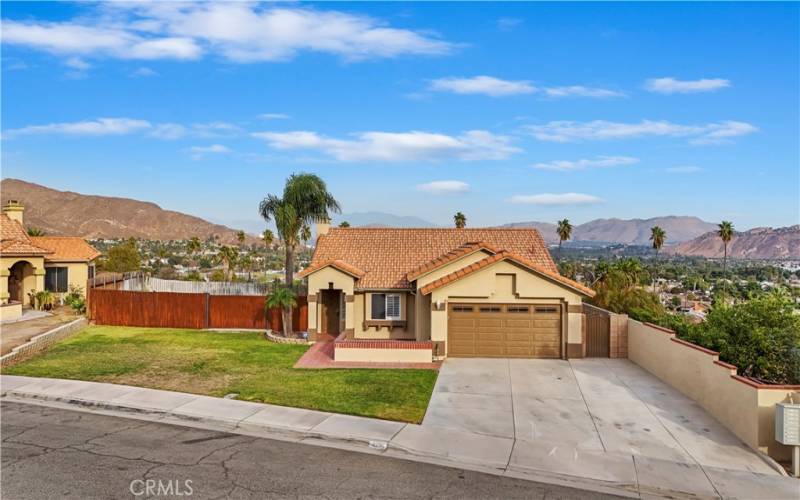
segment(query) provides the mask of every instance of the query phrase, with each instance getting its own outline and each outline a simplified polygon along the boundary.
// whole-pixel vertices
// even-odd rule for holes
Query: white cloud
[[[469,191],[469,184],[461,181],[451,180],[443,180],[441,181],[434,181],[427,183],[417,185],[417,189],[421,191],[433,194],[440,194],[463,193]]]
[[[87,70],[91,68],[91,64],[78,57],[71,57],[65,61],[65,65],[71,68],[79,71],[83,71]]]
[[[148,121],[126,118],[100,118],[95,120],[88,120],[76,122],[63,122],[23,127],[18,129],[8,130],[4,135],[8,137],[19,135],[48,134],[82,135],[89,136],[118,135],[125,135],[149,129],[153,126]]]
[[[251,135],[266,140],[272,148],[283,150],[293,150],[302,149],[315,150],[340,161],[432,161],[449,159],[466,160],[501,160],[520,150],[510,145],[509,137],[492,134],[486,131],[472,130],[457,136],[417,131],[399,133],[385,132],[366,132],[355,134],[353,139],[339,139],[327,137],[310,131],[276,132],[262,132]]]
[[[515,195],[508,199],[508,202],[516,204],[526,204],[550,206],[578,205],[593,204],[604,202],[601,198],[591,195],[579,193],[565,193],[561,194],[545,193],[532,195]]]
[[[217,137],[228,137],[236,135],[242,132],[241,128],[233,124],[217,121],[219,122],[202,123],[198,123],[187,125],[172,123],[167,123],[157,124],[150,133],[149,135],[156,138],[168,140],[174,140],[189,136],[194,137],[208,138]]]
[[[498,28],[502,31],[511,31],[520,25],[523,21],[522,19],[509,17],[504,17],[497,19],[497,24]]]
[[[155,127],[149,135],[156,138],[170,140],[178,139],[183,137],[188,133],[188,129],[184,125],[173,123],[163,123],[155,126]]]
[[[598,156],[593,159],[565,160],[559,160],[534,164],[533,167],[537,169],[559,171],[568,171],[583,170],[588,168],[603,167],[609,167],[627,165],[631,165],[639,162],[639,158],[623,156]]]
[[[494,77],[482,75],[469,78],[465,78],[451,77],[432,80],[429,89],[435,91],[440,91],[451,92],[459,94],[482,94],[494,97],[523,94],[529,94],[537,91],[529,82],[520,80],[516,81],[499,79]]]
[[[258,118],[265,120],[278,120],[289,119],[290,117],[289,115],[281,113],[263,113],[259,115],[258,114]]]
[[[20,45],[57,54],[108,57],[128,59],[197,59],[210,52],[236,62],[280,61],[290,59],[303,50],[332,54],[351,60],[393,57],[408,54],[440,55],[451,52],[456,46],[427,33],[391,27],[379,19],[337,11],[240,2],[163,2],[141,3],[116,2],[99,5],[94,16],[76,18],[66,22],[49,22],[2,20],[3,43]]]
[[[189,148],[188,151],[192,154],[192,158],[196,160],[202,159],[205,155],[210,154],[226,154],[233,153],[233,150],[223,145],[219,144],[213,144],[208,146],[194,146]]]
[[[678,166],[674,167],[666,168],[666,172],[672,174],[692,174],[701,172],[703,169],[697,166]]]
[[[649,91],[665,94],[686,93],[694,93],[714,91],[731,86],[730,81],[726,79],[715,78],[711,79],[687,80],[679,80],[669,77],[657,78],[647,80],[645,84],[645,89]]]
[[[150,68],[146,67],[140,67],[131,72],[131,76],[136,77],[149,77],[156,76],[159,74]]]
[[[530,125],[523,129],[539,140],[554,142],[575,142],[589,140],[601,140],[624,139],[647,137],[689,137],[692,144],[716,144],[726,142],[731,138],[750,134],[759,131],[756,127],[747,123],[734,121],[726,121],[696,125],[685,125],[662,121],[643,120],[638,123],[624,123],[601,120],[587,122],[565,121],[552,121],[542,125]]]
[[[556,98],[561,97],[578,97],[601,98],[608,98],[623,97],[627,94],[621,92],[607,89],[588,87],[577,85],[570,86],[552,87],[544,88],[543,90],[548,97]]]

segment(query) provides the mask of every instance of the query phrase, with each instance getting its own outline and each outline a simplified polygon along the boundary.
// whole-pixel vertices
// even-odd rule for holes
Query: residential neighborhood
[[[293,2],[51,2],[3,2],[0,231],[0,497],[12,499],[79,498],[536,498],[800,499],[800,93],[800,5],[787,3]]]

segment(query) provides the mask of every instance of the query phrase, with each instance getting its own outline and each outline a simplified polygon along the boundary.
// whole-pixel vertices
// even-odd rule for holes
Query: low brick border
[[[7,367],[42,351],[48,348],[53,344],[70,336],[84,329],[88,325],[88,321],[84,316],[71,322],[57,327],[49,331],[36,336],[26,343],[16,347],[9,353],[0,358],[0,367]]]
[[[269,341],[276,343],[283,344],[300,344],[305,345],[309,343],[307,340],[299,338],[288,338],[276,335],[272,331],[268,329],[265,333],[265,338]]]
[[[433,350],[433,343],[429,341],[397,340],[373,340],[369,339],[347,340],[337,340],[335,342],[335,347],[349,349],[357,348],[372,349],[422,349]]]

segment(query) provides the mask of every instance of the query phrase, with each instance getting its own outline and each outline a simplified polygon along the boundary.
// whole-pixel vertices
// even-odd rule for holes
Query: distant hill
[[[778,228],[756,228],[735,234],[728,246],[728,254],[730,258],[765,259],[790,258],[800,258],[800,224],[788,227]],[[674,246],[666,247],[664,251],[668,253],[713,258],[723,258],[723,243],[716,233],[712,231],[693,239]]]
[[[164,209],[153,203],[124,198],[89,195],[57,190],[36,184],[14,179],[3,179],[0,183],[0,203],[12,198],[19,201],[25,206],[24,220],[26,225],[43,229],[47,235],[75,235],[87,238],[121,238],[134,237],[159,240],[186,239],[196,236],[202,239],[215,235],[224,243],[235,244],[237,230],[189,215]],[[254,243],[260,241],[257,237],[248,234],[248,243]]]
[[[360,212],[334,215],[332,223],[336,225],[343,221],[347,221],[352,227],[412,227],[416,228],[433,227],[437,226],[430,222],[415,216],[400,216],[382,212],[371,211],[369,212]]]
[[[657,225],[666,231],[668,242],[681,242],[689,240],[714,229],[716,225],[691,216],[665,216],[646,219],[596,219],[573,227],[572,242],[589,242],[618,243],[632,245],[649,245],[650,229]],[[556,225],[551,223],[539,222],[532,221],[506,224],[499,227],[530,227],[538,229],[547,243],[557,243]]]

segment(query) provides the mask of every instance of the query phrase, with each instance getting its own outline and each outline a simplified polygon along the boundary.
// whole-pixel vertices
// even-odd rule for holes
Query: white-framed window
[[[395,294],[373,293],[371,296],[371,319],[376,320],[401,320],[401,294]]]

